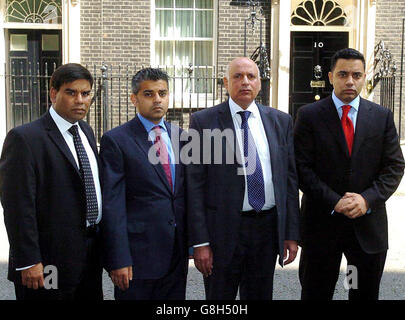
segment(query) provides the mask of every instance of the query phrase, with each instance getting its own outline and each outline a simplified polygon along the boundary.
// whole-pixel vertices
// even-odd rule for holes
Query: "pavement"
[[[405,300],[405,250],[404,246],[405,240],[405,177],[396,192],[386,203],[387,207],[389,228],[389,249],[380,288],[380,300]],[[299,250],[296,260],[288,266],[282,268],[277,264],[274,279],[274,292],[273,296],[274,300],[300,300],[300,286],[298,278],[298,265],[300,252]],[[4,225],[3,213],[0,205],[0,300],[15,300],[14,288],[12,283],[7,280],[8,242],[6,231]],[[190,260],[187,287],[186,300],[205,300],[202,276],[195,267],[192,260]],[[343,256],[341,267],[340,276],[335,289],[334,300],[347,300],[348,293],[343,286],[346,262]],[[106,272],[104,272],[103,283],[105,300],[113,300],[113,286]]]

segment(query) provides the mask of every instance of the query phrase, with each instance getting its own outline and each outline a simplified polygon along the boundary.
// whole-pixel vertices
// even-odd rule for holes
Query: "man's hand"
[[[341,213],[343,214],[344,212],[344,208],[351,204],[353,198],[344,196],[339,200],[334,209],[335,212]]]
[[[39,264],[36,264],[30,268],[21,271],[22,283],[22,284],[28,288],[36,290],[39,288],[44,287],[44,269],[42,263],[37,263]]]
[[[129,288],[129,281],[132,281],[133,276],[132,273],[132,266],[127,266],[129,267],[126,267],[110,271],[110,276],[114,285],[118,286],[123,292]]]
[[[349,218],[354,219],[359,217],[365,215],[369,207],[367,202],[360,194],[347,192],[342,199],[347,199],[346,203],[345,204],[342,209],[342,213]]]
[[[194,262],[197,269],[202,273],[204,277],[207,277],[212,274],[213,262],[213,256],[211,248],[207,245],[208,246],[195,247],[194,250]]]
[[[296,257],[298,250],[298,246],[297,241],[291,240],[285,240],[284,243],[284,249],[283,264],[286,265],[294,261]],[[287,252],[288,254],[288,260],[287,257]]]

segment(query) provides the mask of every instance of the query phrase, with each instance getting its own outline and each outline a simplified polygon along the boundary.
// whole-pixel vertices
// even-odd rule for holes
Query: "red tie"
[[[348,116],[348,112],[350,111],[351,106],[349,105],[344,105],[342,108],[343,112],[341,120],[342,126],[345,136],[349,152],[349,155],[351,155],[354,137],[354,129],[353,124],[351,120]]]
[[[167,147],[164,141],[161,136],[161,131],[160,126],[156,126],[151,129],[155,131],[156,136],[155,138],[154,145],[156,149],[157,154],[163,167],[167,179],[170,186],[171,190],[173,190],[172,179],[170,164],[170,161],[167,149]]]

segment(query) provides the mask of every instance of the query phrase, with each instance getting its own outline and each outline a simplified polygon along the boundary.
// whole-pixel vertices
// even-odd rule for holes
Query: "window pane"
[[[196,8],[207,9],[212,9],[213,7],[213,0],[195,0],[195,4]]]
[[[173,8],[173,0],[156,0],[155,4],[156,8]]]
[[[159,65],[163,66],[168,65],[173,65],[173,42],[171,41],[155,41],[155,62]]]
[[[206,66],[204,65],[209,65],[209,66],[213,65],[212,43],[212,41],[196,41],[195,44],[195,65]]]
[[[25,34],[11,34],[10,37],[10,51],[27,51],[27,35]]]
[[[178,65],[188,66],[192,61],[193,54],[192,52],[193,48],[193,44],[192,41],[175,41],[175,64]]]
[[[183,11],[176,11],[176,36],[185,37],[193,37],[193,11],[191,10],[185,10]]]
[[[176,8],[193,8],[193,4],[194,0],[176,0]]]
[[[196,11],[196,24],[195,29],[196,27],[196,32],[195,36],[198,37],[213,37],[213,11]]]
[[[156,12],[155,25],[156,35],[159,37],[166,37],[173,34],[173,13],[175,13],[171,10],[157,10]]]
[[[42,51],[59,51],[59,35],[55,34],[42,34]]]
[[[197,93],[212,93],[213,75],[213,71],[212,67],[210,68],[202,67],[204,68],[195,68],[194,71],[194,92]]]

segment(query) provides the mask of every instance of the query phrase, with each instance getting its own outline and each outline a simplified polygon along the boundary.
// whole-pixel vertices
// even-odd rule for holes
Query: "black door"
[[[34,120],[46,111],[50,103],[48,94],[49,84],[49,80],[52,73],[62,62],[61,34],[61,30],[9,30],[8,35],[8,43],[9,57],[8,70],[9,78],[7,82],[9,98],[8,115],[8,122],[10,128]]]
[[[328,73],[330,70],[330,60],[334,53],[340,49],[348,47],[348,32],[291,32],[290,74],[289,112],[294,120],[299,107],[323,98],[331,94],[333,89],[328,79]]]

